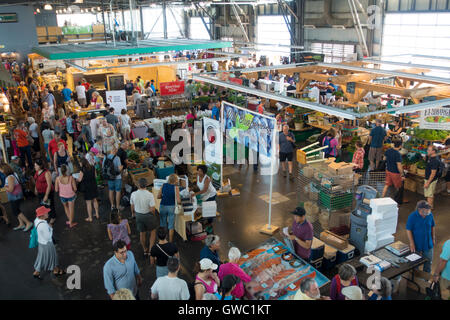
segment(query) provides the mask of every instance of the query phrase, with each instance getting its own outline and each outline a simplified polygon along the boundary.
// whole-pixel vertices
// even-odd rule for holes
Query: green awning
[[[90,58],[127,55],[150,54],[160,52],[203,49],[223,48],[232,47],[232,42],[225,41],[192,40],[184,39],[152,39],[148,40],[142,40],[138,41],[138,45],[134,45],[124,42],[116,42],[115,48],[112,43],[101,43],[69,44],[56,45],[33,47],[32,51],[51,60],[64,60]]]

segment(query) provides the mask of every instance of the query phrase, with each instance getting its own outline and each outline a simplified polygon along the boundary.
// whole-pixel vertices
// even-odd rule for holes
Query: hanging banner
[[[212,178],[213,184],[216,188],[220,188],[222,184],[222,173],[223,151],[221,135],[220,126],[220,121],[205,117],[203,118],[204,130],[204,137],[203,139],[205,143],[205,162],[208,168],[208,175]]]
[[[438,108],[433,108],[421,111],[420,122],[419,128],[423,129],[448,130],[450,130],[450,106],[445,106]]]
[[[127,109],[126,93],[125,90],[113,90],[111,91],[106,91],[106,101],[110,106],[114,108],[114,112],[116,115],[120,115],[122,109],[128,110]]]
[[[173,81],[171,82],[164,82],[160,83],[160,95],[162,96],[173,95],[177,95],[184,94],[185,90],[185,85],[184,81]]]
[[[273,135],[275,134],[276,126],[276,119],[271,117],[266,116],[250,110],[233,105],[227,102],[222,102],[223,122],[223,131],[225,131],[227,136],[244,145],[250,149],[258,152],[260,156],[271,158],[275,150],[275,146],[273,144]]]

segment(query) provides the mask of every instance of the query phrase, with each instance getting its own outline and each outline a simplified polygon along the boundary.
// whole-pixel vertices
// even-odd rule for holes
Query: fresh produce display
[[[441,123],[450,122],[450,117],[446,116],[428,116],[430,117],[426,117],[425,120],[426,122],[437,123]]]
[[[450,135],[450,131],[444,130],[418,129],[420,128],[411,128],[407,130],[407,134],[420,139],[431,141],[441,141],[445,139]]]
[[[134,150],[129,150],[127,151],[128,159],[129,159],[133,161],[138,162],[140,161],[140,157],[138,152]]]
[[[416,163],[417,169],[425,169],[426,167],[426,162],[423,160],[421,160]]]

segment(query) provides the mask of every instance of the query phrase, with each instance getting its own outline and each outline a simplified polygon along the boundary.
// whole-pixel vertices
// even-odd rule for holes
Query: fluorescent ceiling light
[[[97,7],[97,10],[100,11],[102,9],[99,7]]]
[[[45,4],[44,6],[44,10],[49,10],[47,11],[53,10],[53,7],[49,4]]]
[[[83,3],[83,0],[75,0],[74,4],[75,3],[76,3],[80,4]]]

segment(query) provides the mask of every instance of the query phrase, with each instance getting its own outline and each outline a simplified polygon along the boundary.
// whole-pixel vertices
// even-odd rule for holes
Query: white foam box
[[[380,248],[384,246],[393,242],[395,237],[391,236],[393,238],[386,238],[382,240],[379,240],[375,242],[371,241],[367,241],[365,244],[365,252],[367,253]]]
[[[372,215],[381,215],[385,213],[389,213],[394,211],[398,212],[398,206],[396,202],[393,199],[389,198],[378,198],[376,199],[371,199],[370,202],[370,206],[372,210]]]
[[[397,225],[398,220],[398,216],[393,217],[389,218],[380,218],[376,216],[370,215],[367,218],[367,227],[375,227],[373,228],[384,227],[389,226],[394,224]]]
[[[391,235],[384,235],[381,237],[374,237],[370,235],[368,235],[367,242],[378,243],[382,243],[387,242],[387,244],[394,242],[394,237],[391,233]]]

